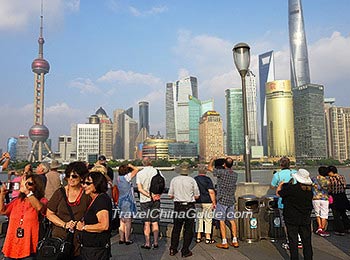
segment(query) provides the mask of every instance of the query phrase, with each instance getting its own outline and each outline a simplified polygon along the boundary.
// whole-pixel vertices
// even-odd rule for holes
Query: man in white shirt
[[[168,194],[174,201],[174,224],[171,237],[170,255],[173,256],[178,252],[178,248],[181,230],[184,225],[183,238],[183,243],[181,251],[183,257],[187,257],[192,256],[192,252],[190,251],[189,247],[192,241],[194,234],[194,223],[196,216],[195,204],[195,200],[199,198],[200,194],[199,189],[197,183],[194,178],[187,175],[191,172],[191,170],[187,162],[183,162],[180,166],[176,168],[176,172],[180,173],[180,176],[176,177],[171,180]]]
[[[154,239],[153,244],[153,248],[158,248],[159,227],[160,203],[160,194],[154,194],[156,195],[150,193],[150,186],[153,175],[154,177],[157,173],[157,170],[153,167],[150,158],[146,157],[143,160],[144,167],[136,176],[136,182],[140,196],[140,200],[141,216],[143,217],[144,227],[145,244],[140,247],[146,249],[151,249],[151,243],[150,239],[151,225]]]

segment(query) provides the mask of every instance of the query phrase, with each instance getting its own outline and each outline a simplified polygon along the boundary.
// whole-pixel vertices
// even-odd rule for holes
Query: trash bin
[[[257,196],[251,195],[244,195],[238,198],[238,210],[241,216],[238,218],[239,240],[245,241],[249,243],[259,241],[260,237],[260,227],[258,218],[260,201]]]
[[[285,234],[281,219],[280,212],[278,208],[278,197],[274,195],[268,195],[261,198],[260,201],[259,217],[260,227],[261,232],[260,233],[262,239],[269,239],[273,242],[277,241],[277,240],[285,238]]]

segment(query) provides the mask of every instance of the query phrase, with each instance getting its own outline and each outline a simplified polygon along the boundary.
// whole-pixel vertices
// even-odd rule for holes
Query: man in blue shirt
[[[280,164],[281,170],[278,171],[274,173],[271,183],[271,188],[276,189],[279,185],[281,182],[288,183],[292,178],[292,174],[296,173],[296,170],[291,170],[290,167],[290,159],[286,157],[282,157],[280,160]],[[280,213],[281,223],[284,228],[286,233],[286,229],[283,217],[283,206],[282,199],[283,198],[279,197],[278,202],[278,207],[280,211]],[[289,249],[288,243],[288,239],[286,243],[282,243],[282,247],[286,249]]]

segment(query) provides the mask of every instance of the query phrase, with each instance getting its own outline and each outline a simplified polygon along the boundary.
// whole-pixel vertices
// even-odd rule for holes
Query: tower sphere
[[[31,140],[34,141],[45,142],[49,136],[49,129],[44,125],[33,125],[30,129],[28,133]]]
[[[33,72],[39,74],[44,73],[44,74],[48,73],[50,69],[50,66],[47,60],[40,58],[36,58],[32,63],[31,67]]]

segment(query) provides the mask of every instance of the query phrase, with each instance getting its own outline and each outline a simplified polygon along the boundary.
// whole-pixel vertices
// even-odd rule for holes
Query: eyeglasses
[[[79,175],[75,174],[71,174],[68,176],[74,179],[80,178],[79,177]]]
[[[84,185],[90,185],[94,183],[92,182],[86,181],[81,183]]]
[[[34,183],[32,182],[27,182],[25,183],[29,186],[34,186]]]

